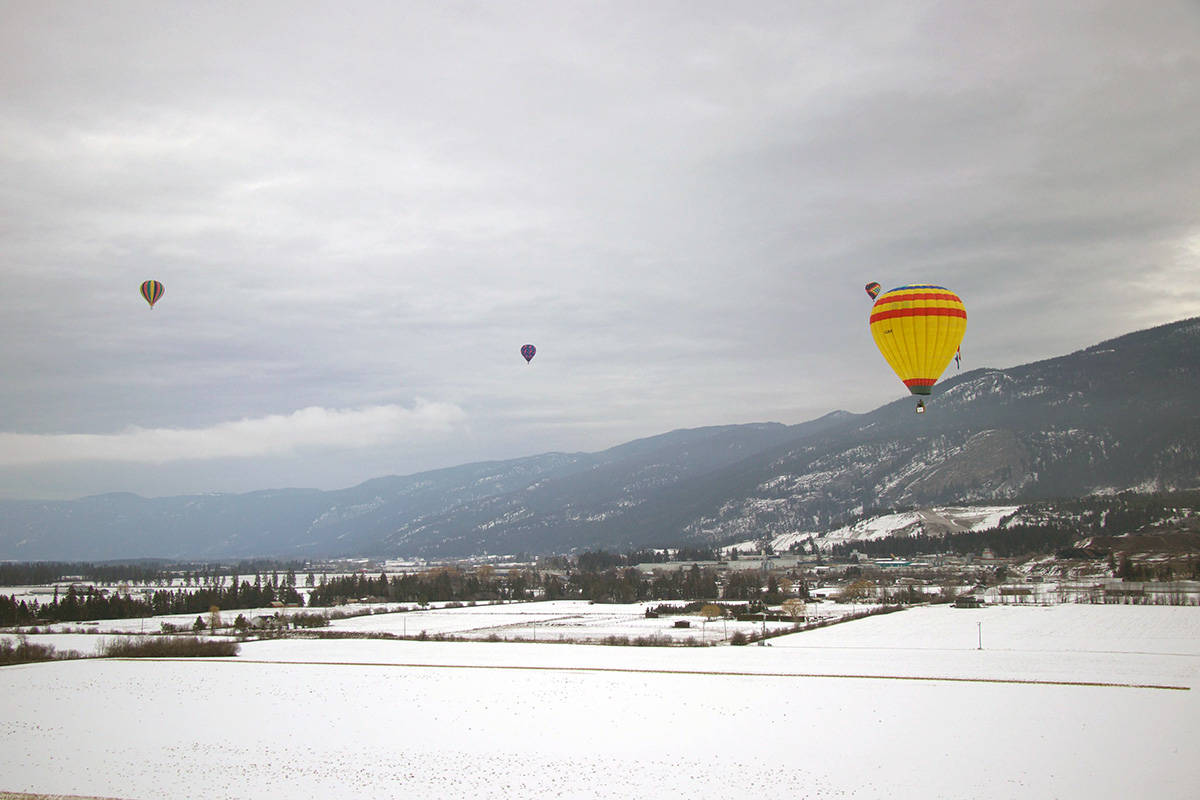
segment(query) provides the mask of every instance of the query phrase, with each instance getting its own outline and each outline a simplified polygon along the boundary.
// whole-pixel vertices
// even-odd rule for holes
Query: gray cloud
[[[419,403],[412,409],[395,406],[376,406],[359,409],[331,409],[309,407],[290,413],[222,423],[202,429],[144,428],[135,425],[114,434],[22,434],[0,433],[0,467],[31,464],[89,461],[163,464],[167,462],[261,457],[308,449],[360,449],[393,443],[431,432],[447,432],[464,419],[462,410],[446,403]]]
[[[67,459],[126,430],[192,432],[200,441],[244,420],[289,419],[300,409],[414,408],[419,398],[464,414],[446,435],[305,457],[300,426],[292,426],[298,450],[163,466],[21,467],[0,452],[0,495],[61,496],[118,488],[154,493],[304,484],[331,487],[372,476],[553,449],[592,449],[681,426],[773,419],[795,423],[839,407],[864,411],[902,392],[870,343],[862,284],[936,280],[961,293],[971,316],[964,351],[970,365],[1007,366],[1068,351],[1129,330],[1200,313],[1194,275],[1200,237],[1200,59],[1195,48],[1200,12],[1193,3],[974,4],[920,3],[677,3],[333,4],[122,3],[93,8],[70,3],[9,4],[0,40],[0,447],[37,448],[52,442]],[[168,289],[152,313],[135,294],[138,283],[154,276]],[[529,340],[540,353],[528,367],[515,351]]]

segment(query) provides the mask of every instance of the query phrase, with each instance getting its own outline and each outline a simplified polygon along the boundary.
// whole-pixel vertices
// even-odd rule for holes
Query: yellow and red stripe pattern
[[[875,302],[870,315],[871,333],[881,353],[892,368],[913,394],[927,395],[953,358],[961,343],[966,330],[966,309],[960,297],[945,287],[928,284],[915,284],[896,288],[880,295]]]

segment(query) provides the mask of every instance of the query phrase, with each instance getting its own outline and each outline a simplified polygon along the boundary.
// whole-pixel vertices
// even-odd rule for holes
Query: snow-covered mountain
[[[1121,337],[1071,355],[1005,370],[979,369],[947,380],[935,392],[926,415],[914,415],[907,398],[851,420],[836,430],[794,442],[769,455],[738,465],[738,489],[687,524],[688,539],[717,542],[760,539],[769,534],[834,531],[870,512],[900,507],[998,502],[1077,496],[1127,489],[1146,491],[1200,487],[1200,321],[1193,319]]]
[[[686,544],[710,545],[823,532],[826,539],[873,535],[857,522],[900,508],[927,508],[947,527],[981,525],[992,512],[948,509],[968,505],[1012,506],[1022,501],[1136,489],[1146,490],[1200,487],[1200,319],[1191,319],[1114,339],[1067,356],[1008,369],[979,369],[951,377],[936,387],[927,414],[916,416],[907,397],[860,416],[840,411],[801,425],[757,424],[675,431],[595,453],[549,454],[375,480],[342,491],[282,490],[246,494],[146,499],[132,495],[107,495],[66,502],[0,501],[0,559],[205,558],[259,556],[463,556],[484,553],[544,553]]]
[[[1020,506],[1007,505],[1001,506],[939,507],[906,511],[874,516],[818,535],[813,544],[823,550],[829,550],[835,545],[864,540],[882,539],[890,536],[933,535],[952,534],[982,531],[998,527],[1006,518],[1010,518],[1018,512]]]
[[[798,548],[804,552],[831,550],[834,546],[859,541],[922,535],[937,535],[976,532],[993,529],[1016,517],[1022,506],[1017,505],[997,506],[967,506],[935,507],[872,515],[830,531],[799,531],[777,534],[767,539],[748,540],[721,547],[722,551],[756,552],[766,543],[776,554]]]

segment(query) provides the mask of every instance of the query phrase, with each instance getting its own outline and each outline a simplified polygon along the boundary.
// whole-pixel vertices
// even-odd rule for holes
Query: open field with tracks
[[[237,658],[204,660],[80,660],[0,669],[0,790],[126,798],[254,798],[283,791],[352,798],[457,796],[606,798],[687,796],[1005,798],[1020,795],[1043,797],[1189,796],[1200,777],[1200,766],[1189,756],[1200,722],[1200,610],[1191,607],[1059,606],[976,609],[920,608],[772,639],[769,646],[687,648],[392,640],[273,640],[245,643]]]

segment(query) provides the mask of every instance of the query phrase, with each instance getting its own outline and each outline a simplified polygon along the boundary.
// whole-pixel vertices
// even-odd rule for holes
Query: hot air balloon
[[[536,349],[534,345],[530,344],[525,344],[520,348],[520,352],[527,362],[530,362],[536,353]]]
[[[155,304],[164,295],[164,288],[162,283],[156,280],[149,280],[142,283],[140,289],[141,296],[147,301],[152,309]]]
[[[871,298],[873,300],[877,298],[881,290],[881,285],[876,282],[871,282],[865,285],[865,290]]]
[[[928,395],[958,350],[966,330],[966,311],[961,299],[953,292],[943,287],[926,284],[914,284],[893,289],[876,298],[870,317],[870,330],[879,350],[897,375],[914,395]],[[924,413],[924,402],[918,402],[917,413]]]

